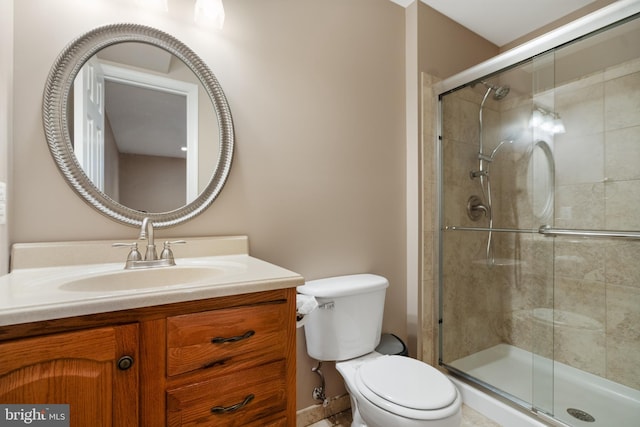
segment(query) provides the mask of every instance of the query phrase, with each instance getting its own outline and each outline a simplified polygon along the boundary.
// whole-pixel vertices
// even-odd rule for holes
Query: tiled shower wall
[[[494,233],[495,267],[486,264],[487,232],[445,231],[443,235],[443,359],[449,362],[502,342],[509,343],[634,388],[640,388],[640,262],[640,242],[542,236],[535,233]],[[524,130],[534,102],[549,95],[512,92],[502,101],[487,100],[484,110],[484,152],[490,152],[500,140],[517,134],[516,142],[505,146],[490,166],[495,228],[535,229],[544,223],[559,228],[618,230],[640,230],[640,65],[640,60],[633,61],[563,84],[552,91],[553,109],[561,114],[567,133],[551,136]],[[469,172],[477,169],[478,129],[478,110],[485,88],[478,85],[447,95],[442,104],[444,117],[442,133],[444,225],[488,227],[487,219],[473,223],[466,215],[467,198],[473,194],[482,195],[478,181],[469,178]],[[431,90],[433,79],[425,75],[423,79],[425,190],[424,218],[425,264],[423,298],[423,359],[436,361],[437,337],[437,286],[437,254],[433,249],[437,240],[436,214],[435,137],[433,120],[436,102]],[[552,209],[546,215],[536,215],[530,189],[538,172],[530,163],[530,152],[536,140],[544,140],[553,153],[555,168],[555,189]],[[556,317],[555,328],[550,321],[552,312]]]
[[[556,90],[556,108],[562,115],[567,133],[555,136],[556,179],[555,226],[561,228],[616,230],[640,230],[640,68],[640,58],[588,76]],[[554,340],[554,353],[557,360],[637,389],[640,383],[640,241],[627,241],[555,238],[555,308],[580,314],[597,322],[580,322],[578,331],[556,328]]]

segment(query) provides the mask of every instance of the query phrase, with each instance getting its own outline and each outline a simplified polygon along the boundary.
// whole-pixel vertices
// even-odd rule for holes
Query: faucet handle
[[[184,244],[188,243],[184,240],[179,240],[175,241],[165,241],[163,251],[161,252],[160,259],[168,259],[172,260],[175,258],[171,249],[171,245],[180,244]]]
[[[128,255],[127,260],[128,261],[138,261],[142,260],[142,256],[138,249],[138,245],[137,241],[132,243],[114,243],[113,242],[112,247],[130,247],[131,249]]]

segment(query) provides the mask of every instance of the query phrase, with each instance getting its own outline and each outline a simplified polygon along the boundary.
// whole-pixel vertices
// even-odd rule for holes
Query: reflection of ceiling
[[[121,153],[177,157],[186,157],[186,153],[179,148],[186,145],[186,100],[185,96],[108,81],[105,84],[105,110],[117,144]],[[153,48],[143,43],[120,43],[108,47],[100,51],[97,56],[102,60],[117,64],[126,64],[126,66],[157,73],[167,74],[171,68],[171,63],[174,59],[172,54],[160,48]]]
[[[511,42],[575,11],[592,3],[597,0],[420,0],[424,3],[479,35],[500,47]],[[390,0],[405,7],[415,0]]]
[[[186,152],[181,151],[181,147],[186,146],[186,100],[185,96],[108,81],[105,81],[105,111],[119,149],[120,153],[151,155],[173,157],[186,157]]]

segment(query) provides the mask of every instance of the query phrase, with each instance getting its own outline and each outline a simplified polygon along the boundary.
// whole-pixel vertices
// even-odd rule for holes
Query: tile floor
[[[463,418],[461,427],[501,427],[499,424],[485,417],[481,414],[463,404]],[[351,422],[351,415],[350,410],[335,415],[327,419],[315,423],[307,427],[349,427]]]

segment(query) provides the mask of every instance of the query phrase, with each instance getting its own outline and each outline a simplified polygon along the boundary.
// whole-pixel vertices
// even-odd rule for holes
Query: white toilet
[[[345,381],[346,388],[350,395],[353,417],[352,427],[460,427],[462,399],[454,384],[442,373],[426,363],[403,356],[383,355],[374,351],[380,340],[385,295],[388,282],[384,277],[370,274],[359,274],[311,281],[297,288],[299,293],[315,297],[319,307],[309,314],[304,325],[308,355],[320,361],[336,361],[336,368]]]

